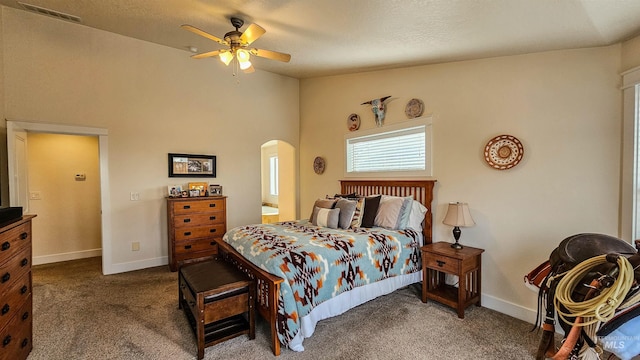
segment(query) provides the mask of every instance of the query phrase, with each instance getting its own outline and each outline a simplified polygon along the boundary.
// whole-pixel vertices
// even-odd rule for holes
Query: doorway
[[[25,209],[29,209],[29,200],[45,196],[39,189],[30,189],[26,172],[28,159],[28,138],[30,134],[48,134],[81,135],[90,137],[97,141],[97,162],[98,174],[91,175],[98,178],[99,184],[98,202],[100,237],[100,245],[102,256],[102,271],[104,275],[113,273],[111,263],[110,210],[108,172],[108,133],[106,129],[60,125],[38,123],[7,121],[7,146],[10,206],[21,206]],[[75,169],[73,176],[75,181],[82,182],[83,169]],[[94,252],[100,249],[93,249]]]
[[[296,187],[295,156],[295,151],[294,147],[286,142],[278,140],[272,140],[265,143],[261,146],[261,166],[262,200],[262,223],[271,223],[281,221],[285,221],[296,220],[296,216],[297,212],[295,191]]]

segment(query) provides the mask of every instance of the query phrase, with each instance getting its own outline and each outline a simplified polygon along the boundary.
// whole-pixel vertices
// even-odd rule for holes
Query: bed
[[[393,230],[377,227],[370,228],[332,229],[316,224],[316,214],[312,214],[313,222],[309,220],[242,226],[229,230],[219,244],[220,255],[255,280],[257,287],[256,310],[269,323],[271,335],[271,345],[274,355],[279,355],[282,344],[296,351],[303,351],[302,341],[312,334],[318,321],[340,314],[358,305],[421,280],[420,245],[432,243],[432,208],[434,180],[341,180],[341,194],[356,194],[361,197],[371,197],[379,194],[397,198],[410,198],[426,207],[421,229],[415,229],[416,226]]]

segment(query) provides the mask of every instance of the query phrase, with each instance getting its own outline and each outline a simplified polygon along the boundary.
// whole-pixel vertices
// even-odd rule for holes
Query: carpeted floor
[[[78,359],[196,359],[195,340],[184,314],[177,308],[177,273],[173,273],[165,266],[103,277],[100,270],[101,258],[92,258],[61,263],[37,266],[33,268],[34,330],[33,338],[34,348],[28,360]],[[283,348],[281,359],[534,359],[539,335],[529,331],[532,325],[491,310],[472,306],[466,310],[465,319],[458,319],[454,310],[433,302],[422,304],[414,287],[408,287],[369,302],[338,316],[319,323],[313,336],[304,342],[305,350],[302,354]],[[256,359],[273,358],[268,342],[269,336],[267,324],[260,318],[256,327],[256,340],[241,336],[205,349],[205,359]]]

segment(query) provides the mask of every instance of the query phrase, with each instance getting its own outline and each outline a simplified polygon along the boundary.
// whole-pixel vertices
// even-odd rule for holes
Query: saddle
[[[536,360],[543,360],[554,355],[555,351],[554,339],[555,327],[555,310],[554,303],[555,289],[559,281],[558,279],[551,281],[552,277],[570,270],[577,265],[586,260],[603,254],[619,254],[627,257],[637,253],[636,248],[624,241],[612,236],[593,233],[582,233],[568,237],[561,241],[557,248],[551,252],[548,262],[548,273],[540,287],[538,297],[538,318],[534,328],[542,325],[543,333],[537,353]],[[606,263],[595,267],[583,278],[583,282],[588,284],[600,275],[608,273],[617,264],[613,263]],[[577,301],[585,298],[588,288],[583,287],[573,292]],[[560,325],[567,335],[572,327],[560,319]],[[542,305],[546,304],[546,315],[542,323]],[[582,340],[573,348],[577,352],[582,346]],[[639,272],[635,278],[640,279]],[[636,257],[639,261],[640,257]]]

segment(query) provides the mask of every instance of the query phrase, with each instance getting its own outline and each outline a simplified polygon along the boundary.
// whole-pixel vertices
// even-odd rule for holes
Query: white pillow
[[[418,231],[422,231],[422,224],[425,218],[425,216],[428,211],[429,210],[420,203],[420,202],[413,200],[410,213],[408,222],[407,227]]]
[[[411,201],[413,201],[413,197],[402,197],[382,195],[374,223],[374,226],[377,226],[389,229],[399,230],[407,226],[408,220],[407,211],[411,211]]]

